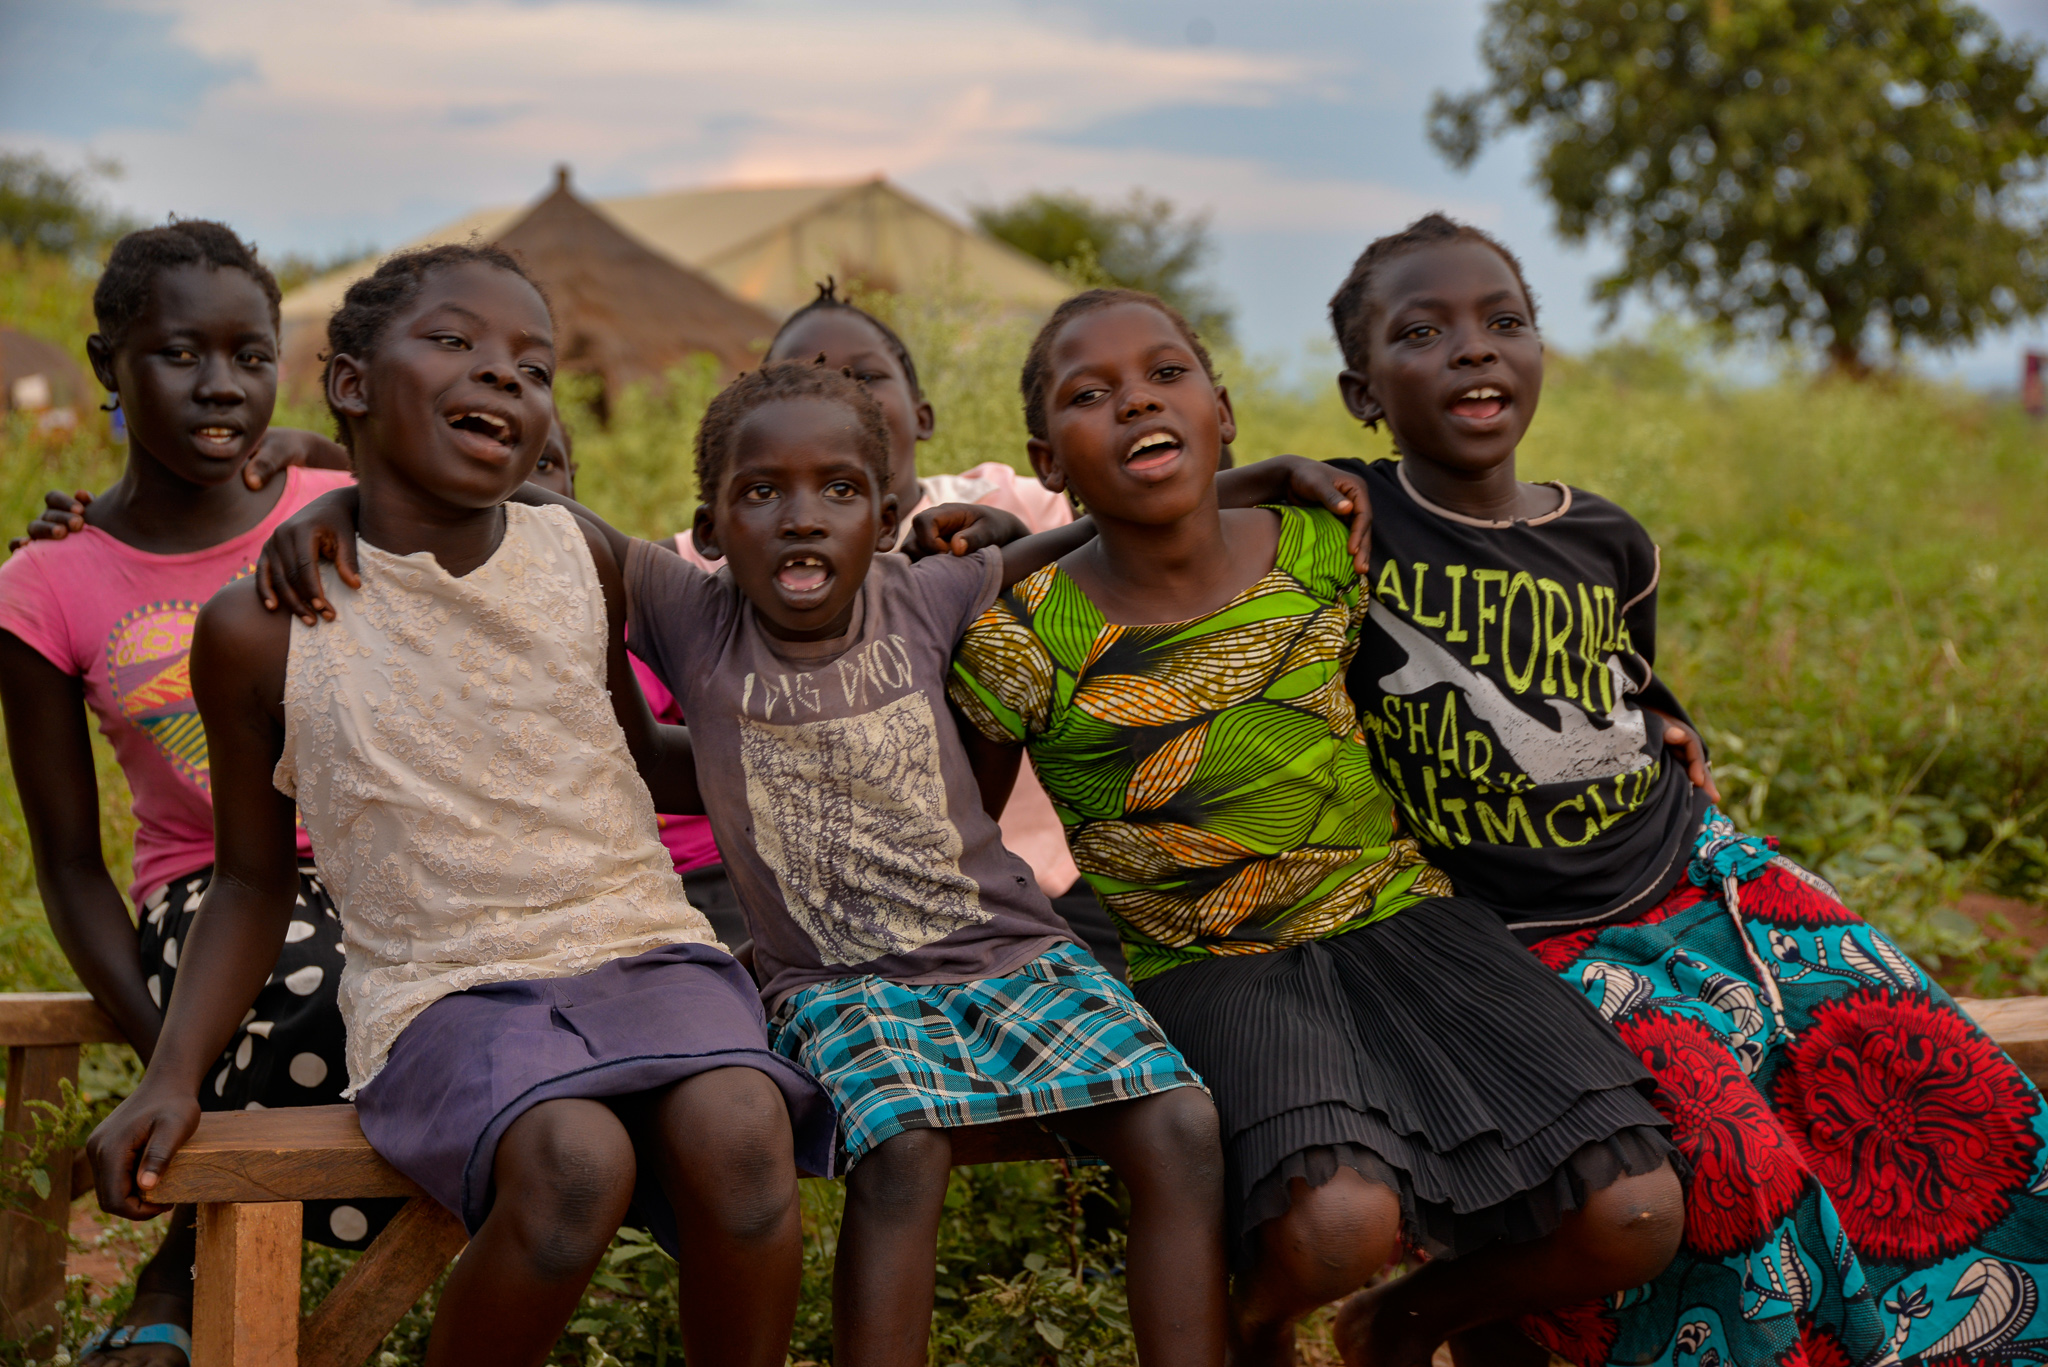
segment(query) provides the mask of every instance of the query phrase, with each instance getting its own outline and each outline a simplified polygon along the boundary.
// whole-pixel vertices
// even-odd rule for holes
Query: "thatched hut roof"
[[[610,393],[636,381],[655,378],[691,354],[709,353],[728,374],[753,365],[776,328],[775,318],[755,305],[732,296],[708,276],[648,248],[570,190],[567,168],[560,168],[552,190],[529,210],[500,220],[484,231],[432,235],[421,243],[468,240],[472,233],[518,255],[549,297],[555,320],[557,353],[563,370],[601,375]],[[285,380],[295,394],[308,395],[317,382],[327,317],[350,283],[372,268],[369,264],[327,277],[295,293],[284,312]],[[314,308],[305,296],[317,290],[323,295]]]

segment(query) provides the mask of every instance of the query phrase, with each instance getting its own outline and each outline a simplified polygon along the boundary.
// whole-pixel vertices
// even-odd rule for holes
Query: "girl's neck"
[[[286,488],[286,478],[273,479],[263,490],[249,490],[238,472],[218,484],[199,484],[178,475],[131,439],[127,463],[123,475],[92,502],[85,515],[89,524],[139,551],[155,554],[182,554],[208,549],[253,530],[275,508]]]
[[[375,547],[398,556],[429,552],[448,574],[460,579],[487,562],[502,543],[506,522],[503,504],[474,508],[451,504],[394,480],[375,480],[362,483],[357,522],[358,535]]]
[[[1094,512],[1097,537],[1061,563],[1112,624],[1139,626],[1185,621],[1205,616],[1228,604],[1271,569],[1278,528],[1271,514],[1256,509],[1220,513],[1212,490],[1201,506],[1187,516],[1168,524],[1132,523]]]
[[[1467,471],[1424,457],[1402,454],[1401,468],[1411,489],[1428,502],[1446,510],[1481,521],[1508,521],[1531,518],[1556,509],[1560,497],[1553,486],[1528,484],[1517,479],[1515,456],[1487,469]]]

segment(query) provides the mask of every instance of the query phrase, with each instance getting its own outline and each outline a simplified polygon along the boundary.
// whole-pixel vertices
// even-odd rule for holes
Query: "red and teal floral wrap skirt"
[[[1607,1301],[1521,1322],[1529,1336],[1575,1365],[1667,1363],[1668,1367],[1874,1367],[2048,1362],[2048,1144],[2042,1097],[2020,1071],[1897,946],[1845,907],[1827,884],[1710,809],[1687,880],[1640,920],[1543,940],[1533,951],[1596,1004],[1657,1079],[1656,1102],[1687,1165],[1684,1245],[1671,1266],[1653,1283]]]

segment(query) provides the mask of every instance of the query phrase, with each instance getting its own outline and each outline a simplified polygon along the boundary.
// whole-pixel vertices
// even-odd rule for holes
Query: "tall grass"
[[[1843,884],[1848,898],[1954,985],[1990,993],[2048,989],[2048,966],[1949,909],[1970,888],[2048,901],[2048,554],[2041,488],[2048,471],[2048,434],[2007,405],[1908,378],[1856,386],[1793,377],[1752,388],[1711,384],[1703,358],[1672,344],[1619,346],[1579,358],[1551,356],[1546,398],[1520,458],[1525,478],[1560,478],[1616,499],[1642,519],[1664,550],[1659,666],[1716,744],[1718,774],[1735,814]],[[1031,1168],[955,1187],[935,1345],[973,1360],[1128,1362],[1119,1295],[1099,1278],[1114,1249],[1081,1244],[1071,1180]],[[920,453],[920,469],[942,473],[997,459],[1025,468],[1015,383],[1031,323],[955,298],[875,301],[909,342],[938,415],[938,434]],[[708,368],[682,367],[662,386],[613,397],[610,425],[598,424],[577,381],[564,384],[585,502],[634,533],[659,537],[686,528],[695,500],[690,439],[717,380]],[[1240,418],[1239,461],[1287,451],[1318,457],[1386,454],[1386,442],[1347,419],[1330,384],[1296,393],[1239,356],[1219,358]],[[562,1361],[658,1362],[672,1349],[664,1264],[625,1241],[564,1344]],[[93,414],[74,434],[39,434],[20,416],[0,423],[0,532],[24,524],[46,488],[103,487],[120,468],[102,420]],[[13,786],[0,783],[0,988],[59,987],[73,982],[41,918]],[[36,262],[10,273],[0,258],[0,319],[83,350],[89,285],[58,264]],[[825,1283],[837,1218],[836,1193],[807,1195],[810,1250],[798,1355],[822,1358],[828,1342]],[[100,746],[106,853],[121,878],[130,834],[126,788]],[[417,1319],[387,1347],[410,1362],[424,1321]],[[279,422],[325,425],[317,410],[281,412]],[[308,1277],[330,1277],[340,1264],[322,1254]]]

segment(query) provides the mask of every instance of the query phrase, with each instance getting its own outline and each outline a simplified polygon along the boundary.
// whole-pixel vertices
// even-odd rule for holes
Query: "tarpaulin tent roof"
[[[851,183],[702,189],[606,200],[606,211],[645,242],[712,275],[733,292],[784,316],[814,296],[816,282],[828,275],[902,293],[948,286],[979,294],[1001,305],[1045,313],[1073,291],[1070,285],[1040,261],[951,218],[882,178]]]
[[[776,319],[758,306],[734,297],[708,276],[652,249],[572,192],[564,168],[550,193],[529,209],[466,219],[408,246],[481,239],[517,254],[548,295],[555,317],[557,354],[565,370],[602,375],[608,390],[659,375],[691,353],[710,353],[729,374],[754,363],[776,327]],[[288,297],[283,310],[286,381],[301,395],[317,380],[326,320],[352,282],[375,267],[370,261],[315,281]]]

